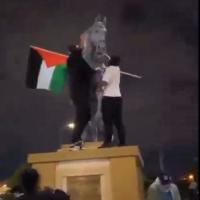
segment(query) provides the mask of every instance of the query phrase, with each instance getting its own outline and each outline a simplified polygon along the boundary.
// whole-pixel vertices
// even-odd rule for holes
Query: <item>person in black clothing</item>
[[[39,193],[39,200],[55,200],[54,190],[52,188],[46,187],[41,191]]]
[[[58,189],[57,188],[54,192],[54,194],[55,200],[70,200],[70,196],[63,191]]]
[[[43,190],[41,190],[39,189],[40,177],[38,173],[35,169],[27,169],[23,171],[21,175],[21,183],[23,188],[24,194],[16,199],[17,200],[70,200],[70,197],[64,192],[60,190],[55,190],[55,191],[52,189],[47,187]]]
[[[21,183],[24,190],[24,195],[23,195],[16,199],[18,200],[34,200],[39,199],[39,180],[40,178],[38,172],[34,169],[27,169],[23,171],[21,175]]]
[[[71,148],[80,148],[83,144],[81,137],[82,134],[86,126],[90,120],[91,118],[91,104],[92,84],[93,79],[95,72],[87,63],[83,58],[82,55],[82,49],[74,45],[73,45],[69,47],[70,54],[69,57],[67,61],[68,69],[68,73],[69,77],[68,78],[69,82],[70,96],[74,104],[75,108],[76,117],[75,118],[75,127],[73,131],[73,135],[72,140],[73,146],[72,144]]]

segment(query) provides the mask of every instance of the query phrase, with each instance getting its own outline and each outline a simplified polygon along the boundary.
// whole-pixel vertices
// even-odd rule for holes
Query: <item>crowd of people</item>
[[[47,187],[42,190],[40,188],[40,177],[36,169],[27,169],[25,170],[24,170],[20,177],[20,185],[13,187],[10,191],[10,196],[0,197],[0,200],[46,200],[70,200],[70,196],[66,193],[63,191],[59,189],[52,189]]]
[[[70,200],[70,195],[59,189],[53,189],[49,187],[45,187],[42,191],[40,188],[40,177],[36,169],[27,169],[22,172],[22,173],[20,177],[20,184],[14,187],[10,190],[9,195],[0,197],[0,200]],[[161,173],[149,187],[147,191],[147,195],[146,199],[149,200],[180,200],[182,199],[178,188],[171,178],[171,176],[166,173]],[[189,187],[190,192],[189,193],[189,199],[186,200],[197,200],[198,198],[197,190],[197,186],[196,182],[192,182]]]

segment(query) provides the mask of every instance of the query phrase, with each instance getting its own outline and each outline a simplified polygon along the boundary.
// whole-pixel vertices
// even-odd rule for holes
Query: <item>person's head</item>
[[[163,172],[159,174],[159,178],[160,182],[162,185],[166,185],[170,184],[172,179],[170,175],[164,172]]]
[[[36,192],[39,186],[39,180],[40,178],[38,173],[37,170],[33,169],[27,169],[23,171],[21,175],[21,182],[25,192],[27,193],[31,193]]]
[[[54,190],[53,189],[49,187],[45,187],[40,193],[40,200],[47,200],[45,199],[51,200],[55,200],[54,194]]]
[[[63,191],[58,189],[57,188],[54,192],[55,200],[70,200],[70,196]]]
[[[68,50],[70,54],[76,52],[80,52],[82,49],[77,45],[72,44],[68,46]]]
[[[112,55],[114,56],[111,56],[110,60],[108,61],[108,65],[111,66],[119,66],[120,64],[120,62],[121,60],[119,56]]]
[[[167,191],[170,187],[171,182],[172,184],[172,177],[166,173],[165,172],[161,172],[163,173],[160,173],[158,177],[163,190],[164,192],[164,190]]]

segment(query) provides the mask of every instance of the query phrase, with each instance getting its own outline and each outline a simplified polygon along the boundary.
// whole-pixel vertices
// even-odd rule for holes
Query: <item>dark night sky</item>
[[[122,68],[126,71],[142,75],[143,80],[137,80],[122,76],[122,89],[124,97],[124,115],[129,144],[139,144],[146,162],[146,171],[155,171],[157,162],[157,151],[160,145],[166,153],[166,165],[169,171],[177,175],[181,174],[193,165],[193,156],[197,156],[198,118],[197,88],[198,76],[198,55],[198,0],[192,0],[94,0],[0,0],[0,113],[0,178],[8,177],[18,165],[23,162],[27,152],[52,151],[59,147],[61,135],[65,135],[65,142],[70,137],[70,133],[64,129],[64,124],[73,119],[73,109],[69,101],[67,87],[61,95],[57,96],[45,91],[31,90],[26,89],[24,84],[29,48],[31,44],[60,52],[65,53],[67,45],[79,41],[79,35],[92,24],[95,16],[100,12],[108,17],[108,49],[110,54],[119,54],[122,58]]]

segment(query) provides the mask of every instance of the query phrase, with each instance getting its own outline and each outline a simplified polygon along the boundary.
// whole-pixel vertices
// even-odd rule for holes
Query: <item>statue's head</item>
[[[89,32],[91,35],[91,41],[94,42],[94,43],[99,41],[100,40],[105,40],[105,36],[107,31],[106,26],[106,17],[101,18],[101,16],[97,16],[95,19],[94,24],[89,28]]]
[[[92,26],[83,34],[82,42],[84,43],[83,48],[84,52],[84,56],[92,68],[94,68],[103,64],[105,59],[105,55],[107,51],[106,48],[106,34],[107,30],[106,25],[106,17],[103,17],[103,18],[100,16],[96,17],[94,22]]]

